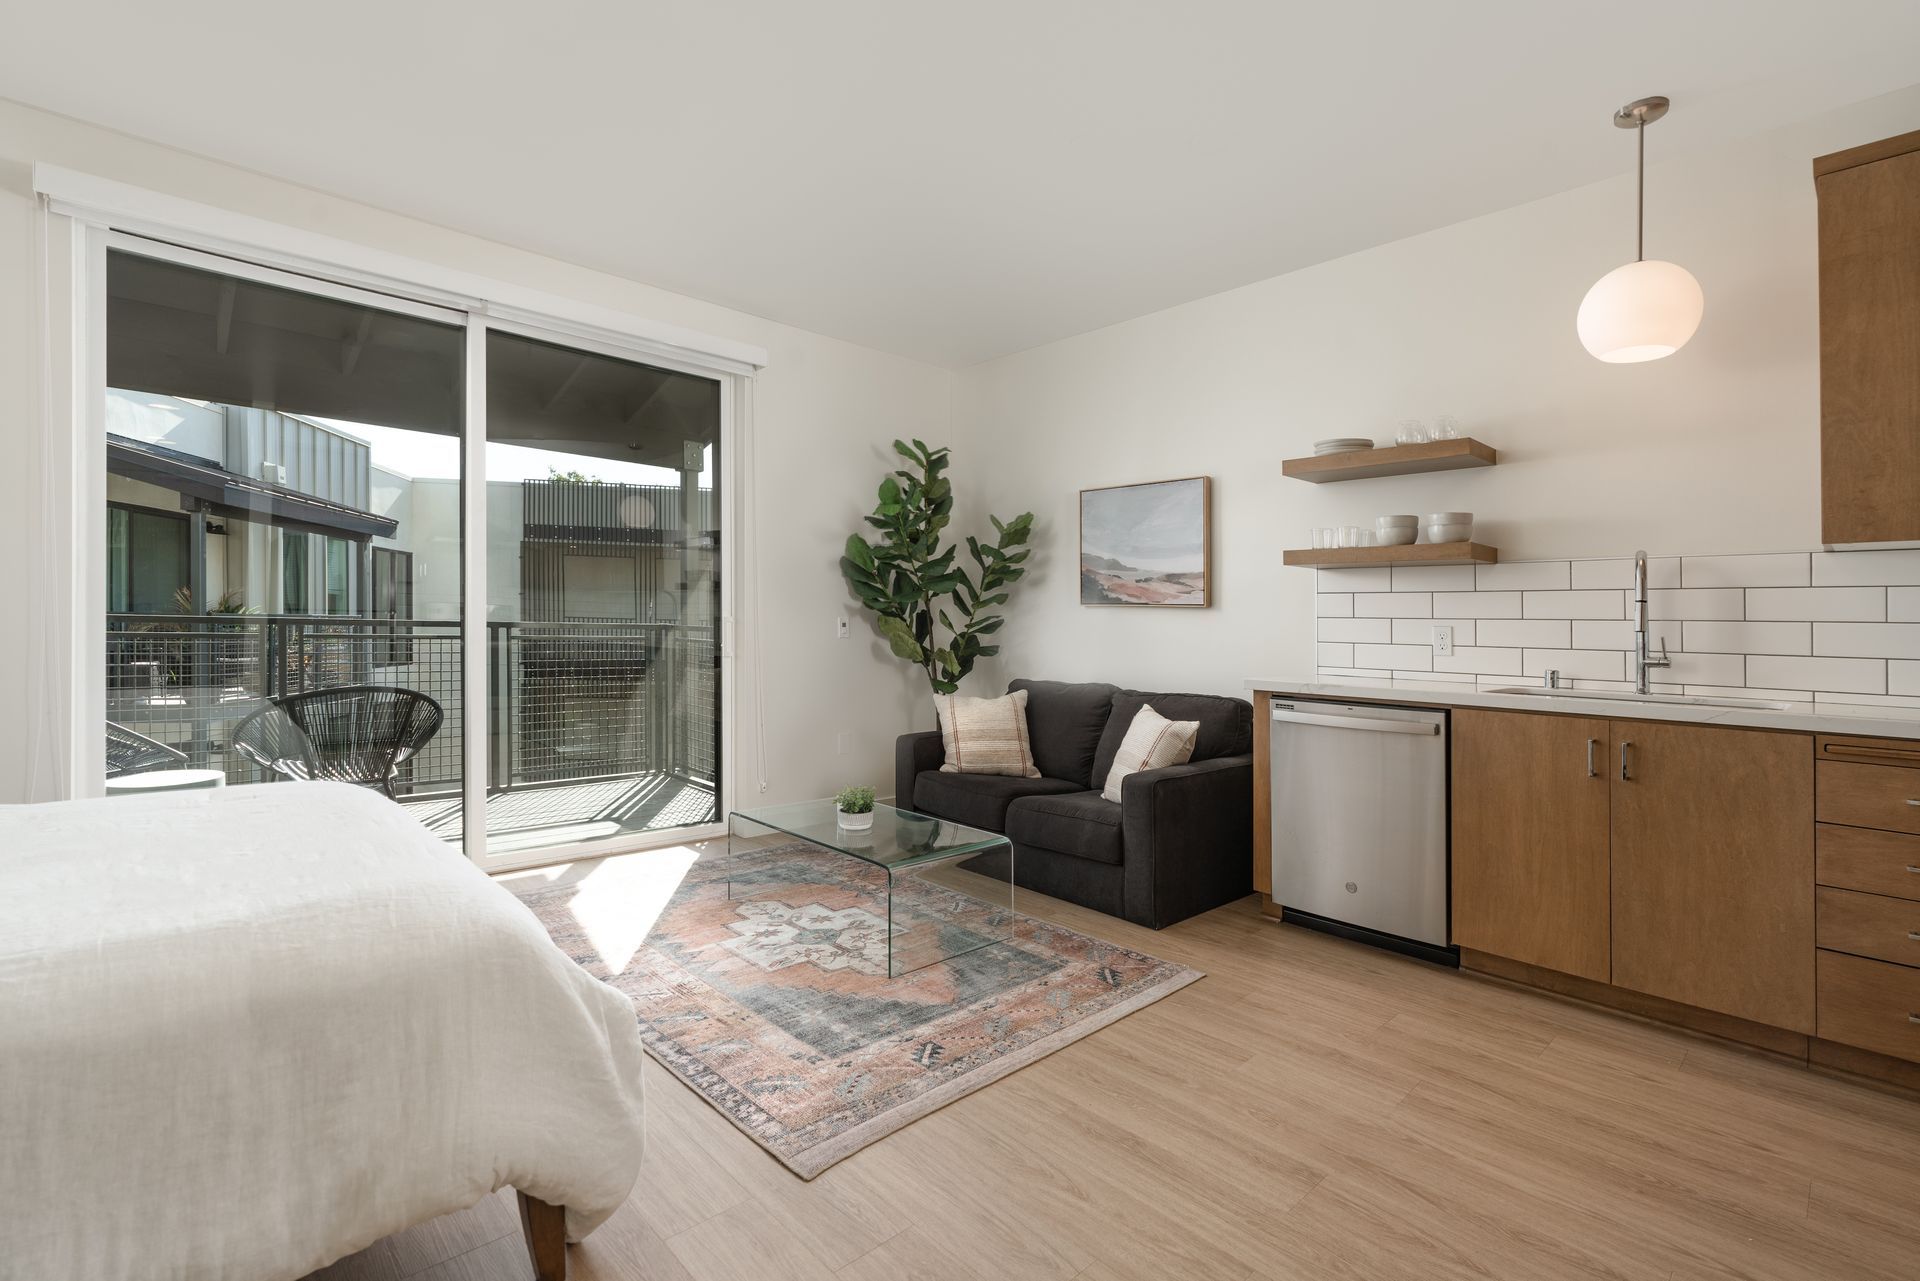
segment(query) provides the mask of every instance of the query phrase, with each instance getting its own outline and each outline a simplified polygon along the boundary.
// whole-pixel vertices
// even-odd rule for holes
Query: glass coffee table
[[[768,912],[769,933],[798,955],[810,944],[815,963],[883,966],[890,979],[1003,941],[1009,936],[1014,908],[1013,848],[1006,836],[876,803],[870,829],[842,828],[832,799],[732,811],[727,819],[728,901],[763,900],[780,905]],[[1007,850],[1008,881],[969,875],[964,887],[925,879],[927,873],[965,858]],[[752,850],[789,848],[795,839],[854,863],[810,876],[805,863],[752,857]],[[830,876],[837,889],[823,897],[809,892]]]

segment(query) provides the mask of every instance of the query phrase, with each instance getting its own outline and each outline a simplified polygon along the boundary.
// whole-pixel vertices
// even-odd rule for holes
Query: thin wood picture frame
[[[1212,604],[1212,510],[1211,477],[1205,475],[1131,484],[1086,488],[1079,491],[1079,557],[1077,578],[1081,605],[1092,607],[1206,608]]]

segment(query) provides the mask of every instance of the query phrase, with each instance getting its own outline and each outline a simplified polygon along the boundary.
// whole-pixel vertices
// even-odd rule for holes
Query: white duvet
[[[632,1007],[557,950],[525,907],[382,796],[338,783],[293,783],[0,809],[0,1278],[113,1281],[123,1278],[293,1279],[405,1226],[470,1205],[503,1184],[566,1208],[571,1239],[591,1231],[625,1199],[639,1171],[642,1137],[642,1051]]]

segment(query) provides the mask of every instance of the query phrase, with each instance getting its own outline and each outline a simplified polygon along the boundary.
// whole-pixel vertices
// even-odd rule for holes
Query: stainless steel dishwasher
[[[1273,698],[1270,709],[1272,861],[1273,894],[1287,920],[1447,964],[1457,964],[1457,950],[1448,947],[1448,715],[1446,710]]]

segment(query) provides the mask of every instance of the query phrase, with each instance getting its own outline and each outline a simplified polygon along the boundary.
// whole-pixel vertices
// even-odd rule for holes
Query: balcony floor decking
[[[589,841],[708,822],[716,817],[712,786],[665,773],[560,785],[518,788],[489,794],[486,805],[490,853],[508,854],[579,841]],[[463,837],[464,816],[459,795],[442,794],[418,798],[401,797],[401,803],[434,834],[457,845]]]

